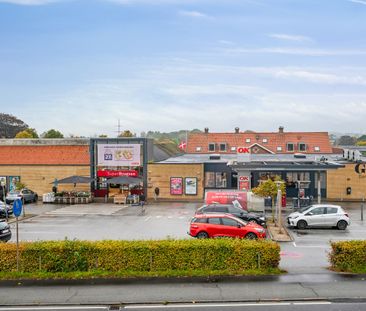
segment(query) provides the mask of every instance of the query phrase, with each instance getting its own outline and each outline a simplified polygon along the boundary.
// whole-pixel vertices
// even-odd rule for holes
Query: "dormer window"
[[[209,143],[208,148],[209,152],[214,152],[215,150],[215,143]]]
[[[305,152],[307,148],[306,144],[304,143],[299,143],[298,146],[298,150],[301,152]]]
[[[294,150],[294,144],[292,143],[287,143],[286,147],[288,152],[293,152]]]
[[[319,152],[320,151],[320,147],[319,146],[315,146],[314,149],[314,151]]]
[[[267,138],[263,138],[262,141],[264,143],[268,143],[268,139]]]
[[[251,139],[250,138],[246,138],[246,143],[250,143],[251,141]]]
[[[196,152],[200,152],[202,149],[201,147],[196,147]]]
[[[235,152],[236,151],[236,147],[231,147],[231,151]]]
[[[220,151],[222,152],[226,152],[227,150],[227,144],[225,143],[220,143],[219,148],[220,146]]]
[[[281,146],[277,146],[277,151],[280,152],[282,151],[282,147]]]

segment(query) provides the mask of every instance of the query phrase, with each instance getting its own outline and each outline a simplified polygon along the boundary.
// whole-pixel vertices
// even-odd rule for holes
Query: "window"
[[[306,151],[307,147],[305,143],[299,143],[298,146],[298,150],[304,152]]]
[[[227,188],[227,173],[225,172],[205,172],[205,187],[208,188]]]
[[[208,188],[215,188],[215,172],[205,172],[205,187]]]
[[[227,144],[225,143],[220,143],[220,151],[226,151],[227,147]]]
[[[209,143],[208,149],[210,150],[208,151],[215,151],[215,143]]]
[[[226,188],[227,186],[227,173],[225,172],[216,172],[216,188]]]
[[[207,223],[207,218],[194,218],[192,221],[192,223]]]
[[[280,152],[282,151],[282,147],[281,146],[277,146],[277,151]]]
[[[236,151],[236,147],[231,147],[231,151]]]
[[[199,152],[200,152],[202,148],[200,147],[196,147],[196,151]]]
[[[298,181],[300,181],[300,187],[306,189],[304,188],[308,189],[310,186],[310,173],[308,172],[287,172],[286,175],[286,187],[291,188],[296,188],[298,185]]]
[[[231,213],[243,213],[243,214],[247,212],[243,210],[241,210],[241,209],[234,206],[230,206],[228,209],[230,214]]]
[[[268,143],[268,139],[267,138],[263,138],[262,141],[264,143]]]
[[[322,172],[321,171],[320,176],[321,189],[326,189],[326,173]],[[318,173],[313,174],[315,175],[315,181],[314,179],[316,189],[318,189]]]
[[[324,214],[324,208],[322,207],[318,207],[320,208],[316,208],[310,211],[313,215],[320,215]]]
[[[219,224],[221,224],[220,219],[221,218],[216,218],[217,217],[213,218],[208,218],[208,223],[213,224],[221,225]]]
[[[325,208],[327,209],[327,214],[337,214],[338,210],[338,208],[329,207]]]
[[[292,152],[294,151],[294,144],[292,143],[287,143],[287,151]]]
[[[223,225],[228,226],[237,227],[238,223],[238,222],[232,219],[228,218],[221,218]]]
[[[246,140],[246,143],[250,143],[251,141],[250,137],[249,139],[248,137]]]
[[[226,213],[228,212],[228,208],[224,206],[217,206],[214,211],[220,213]]]
[[[319,146],[315,146],[314,149],[314,151],[319,152],[320,151],[320,147]]]

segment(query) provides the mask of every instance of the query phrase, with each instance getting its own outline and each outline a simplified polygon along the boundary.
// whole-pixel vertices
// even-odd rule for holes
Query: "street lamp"
[[[282,233],[282,210],[281,206],[282,200],[282,196],[281,185],[285,182],[281,181],[275,181],[275,183],[277,187],[277,201],[278,215],[278,219],[279,233]]]

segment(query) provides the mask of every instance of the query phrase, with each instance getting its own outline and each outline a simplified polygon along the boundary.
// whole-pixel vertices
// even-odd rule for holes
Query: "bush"
[[[165,275],[175,271],[186,272],[190,275],[195,271],[204,271],[208,272],[217,271],[226,271],[231,274],[244,274],[249,271],[255,271],[262,273],[278,269],[280,257],[280,250],[279,245],[273,242],[232,239],[216,239],[212,240],[170,240],[148,241],[114,241],[110,240],[100,241],[48,241],[20,244],[20,271],[26,273],[59,273],[102,271],[112,273],[125,273],[148,274],[153,272],[159,275],[162,271]],[[0,244],[0,272],[16,271],[16,244]]]
[[[339,271],[359,273],[366,273],[366,241],[362,240],[358,241],[354,240],[355,241],[350,241],[332,242],[331,245],[332,250],[329,256],[330,261],[332,269]]]

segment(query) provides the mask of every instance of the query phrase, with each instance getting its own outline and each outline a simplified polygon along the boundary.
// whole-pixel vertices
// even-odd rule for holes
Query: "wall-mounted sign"
[[[239,179],[239,181],[249,181],[249,176],[240,176]]]
[[[185,186],[184,193],[187,195],[197,195],[197,178],[195,177],[186,177],[184,181],[184,188]]]
[[[123,176],[138,177],[138,171],[134,170],[98,170],[97,172],[97,176],[100,177],[107,177],[107,178]]]
[[[237,149],[237,153],[242,154],[250,154],[250,148],[246,147],[238,147]]]
[[[141,144],[98,144],[97,146],[98,152],[97,166],[140,166],[141,161],[140,154]]]
[[[171,177],[170,180],[170,194],[173,195],[182,195],[183,193],[183,178],[179,177]]]

